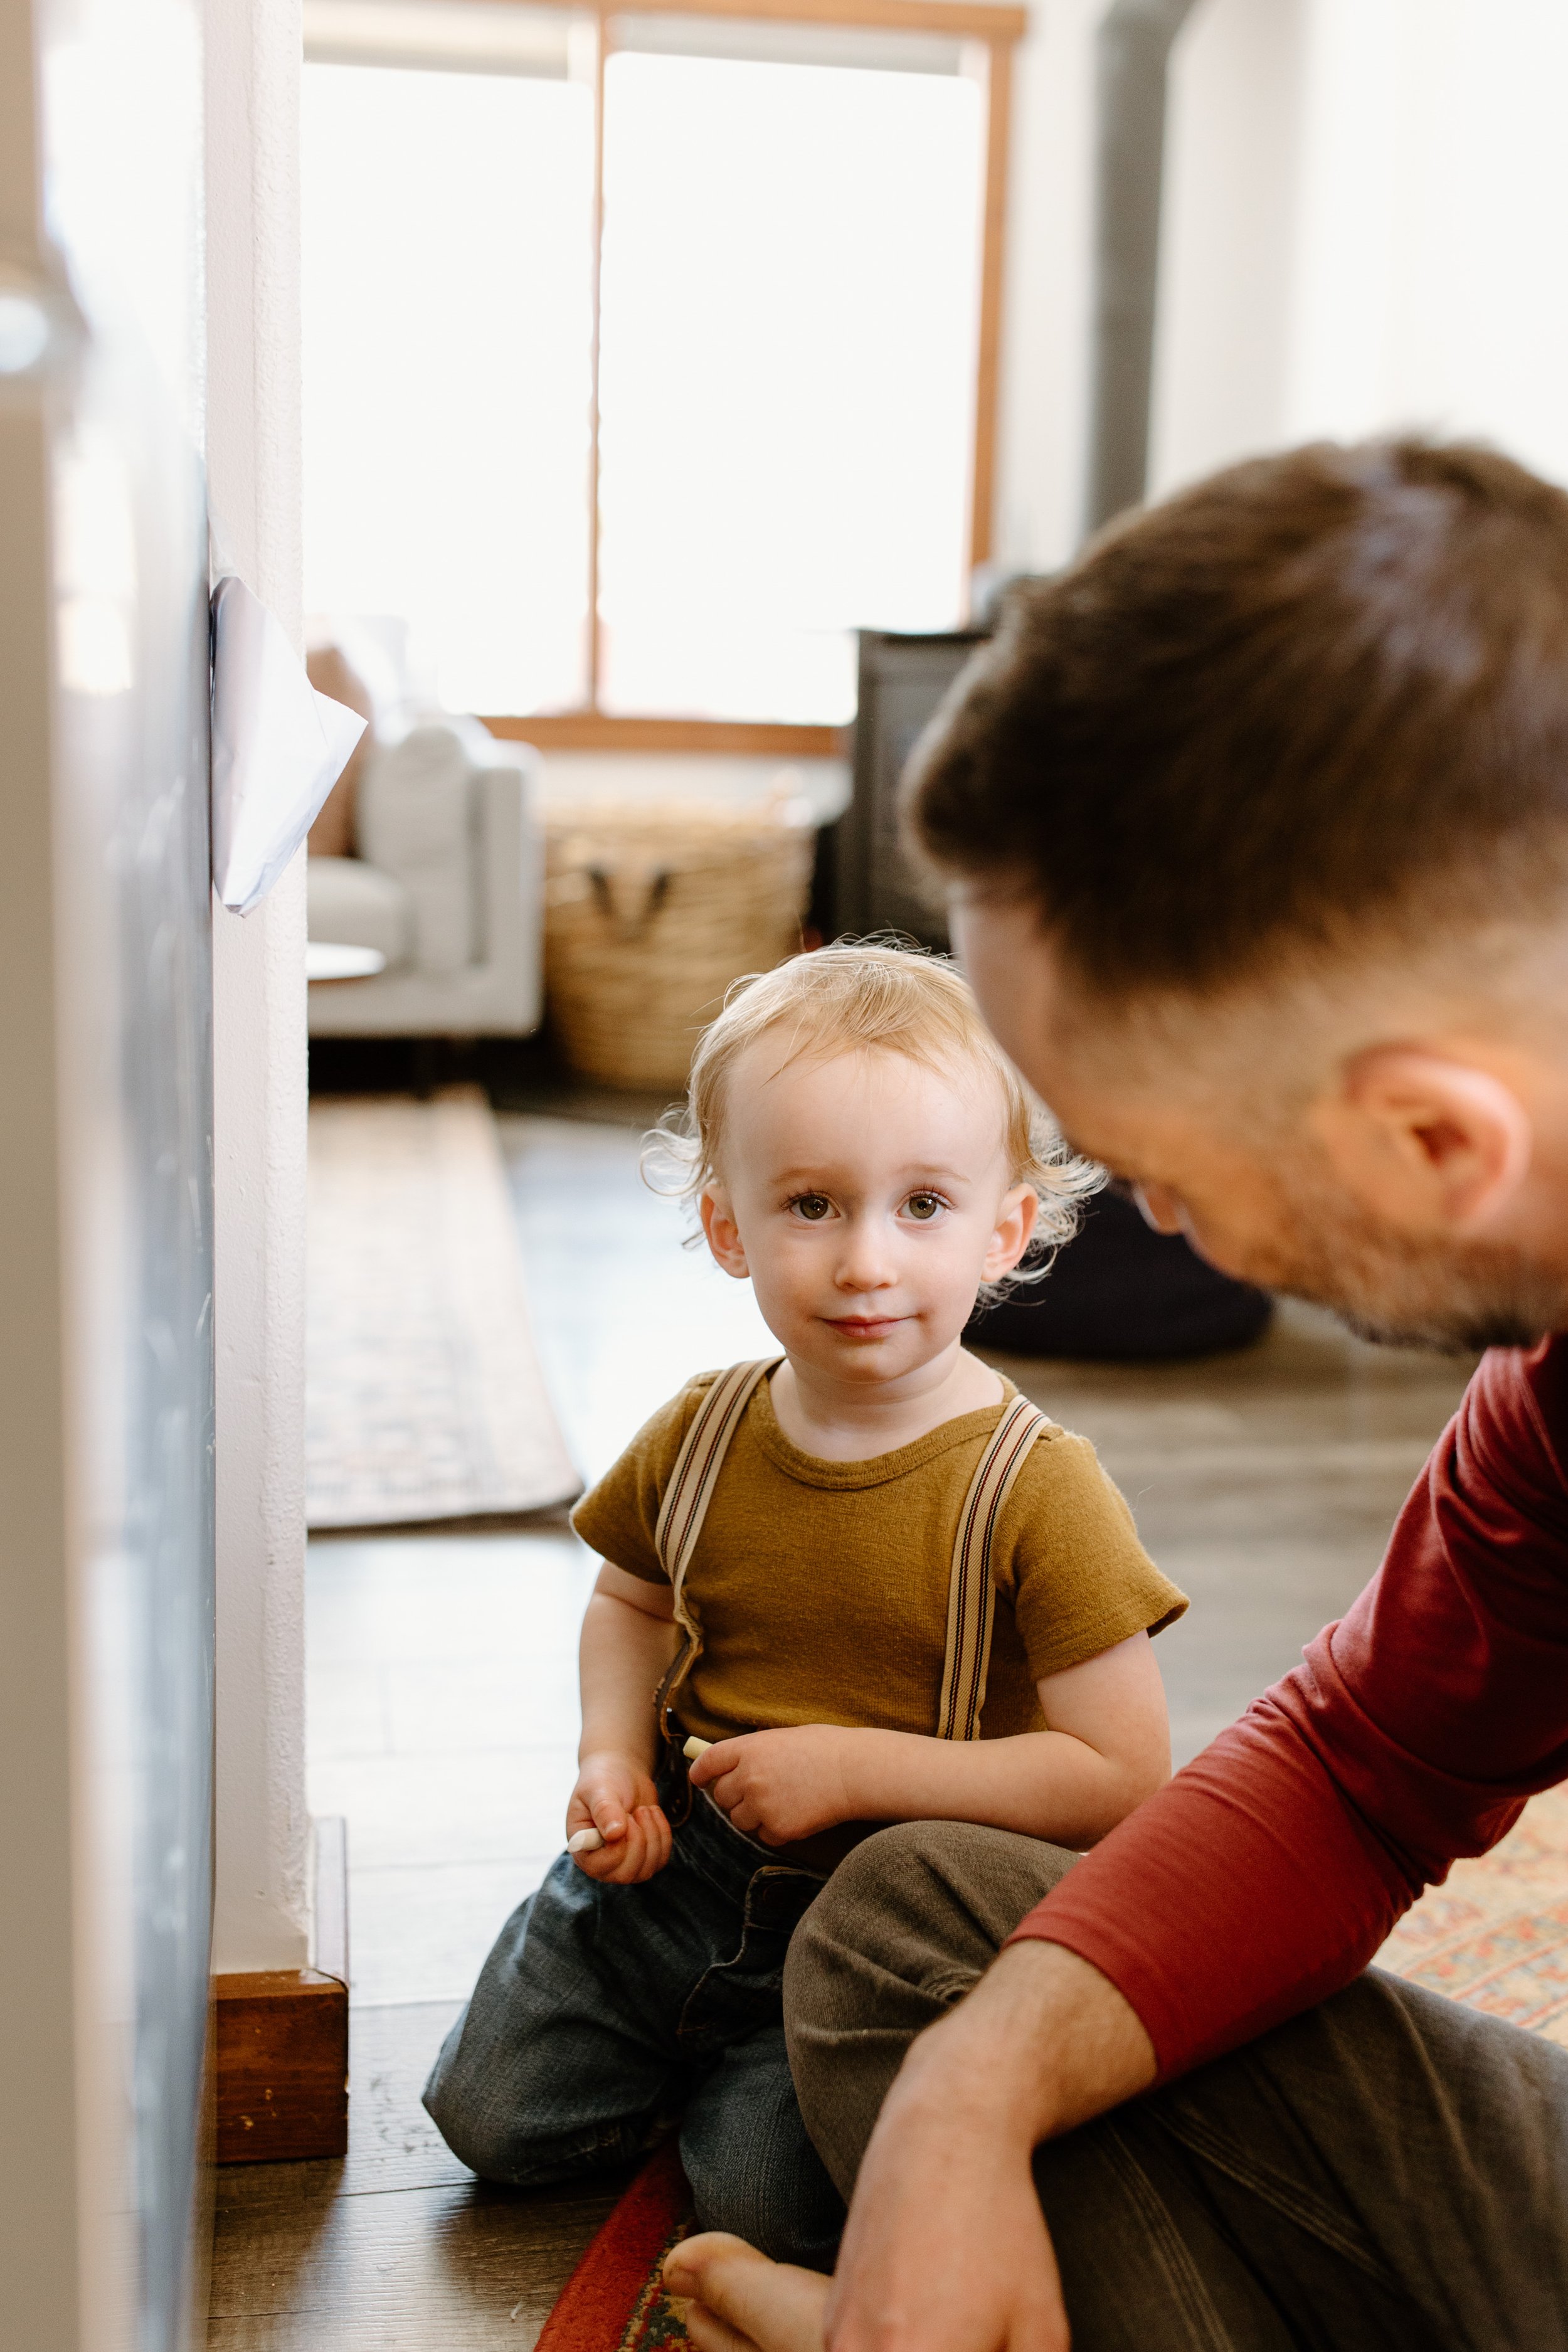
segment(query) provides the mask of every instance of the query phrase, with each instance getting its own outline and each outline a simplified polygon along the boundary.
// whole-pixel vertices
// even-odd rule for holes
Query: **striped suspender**
[[[969,1740],[977,1738],[985,1692],[994,1609],[992,1556],[994,1534],[1005,1499],[1035,1440],[1046,1425],[1045,1416],[1026,1399],[1018,1395],[1004,1413],[978,1465],[961,1511],[954,1539],[949,1590],[946,1650],[936,1733],[942,1738]]]
[[[994,1609],[992,1559],[994,1534],[1007,1495],[1046,1420],[1036,1406],[1019,1395],[1009,1404],[985,1448],[964,1499],[954,1538],[949,1589],[945,1656],[936,1735],[950,1739],[975,1739],[984,1700]],[[668,1710],[700,1651],[701,1633],[685,1601],[686,1576],[728,1449],[758,1385],[783,1358],[775,1357],[735,1365],[713,1381],[683,1442],[661,1504],[654,1541],[670,1582],[675,1619],[686,1640],[661,1683],[656,1700],[658,1722],[669,1738]]]
[[[777,1357],[737,1364],[717,1378],[704,1398],[685,1437],[662,1500],[655,1534],[656,1549],[670,1581],[675,1618],[686,1639],[665,1675],[655,1696],[658,1719],[667,1738],[671,1736],[668,1711],[700,1652],[701,1633],[684,1600],[685,1579],[728,1448],[757,1386],[783,1358]]]

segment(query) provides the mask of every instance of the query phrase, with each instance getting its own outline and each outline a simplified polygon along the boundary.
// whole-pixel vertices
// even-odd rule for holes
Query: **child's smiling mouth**
[[[874,1339],[885,1336],[909,1318],[899,1316],[880,1317],[850,1317],[824,1318],[831,1328],[853,1339]]]

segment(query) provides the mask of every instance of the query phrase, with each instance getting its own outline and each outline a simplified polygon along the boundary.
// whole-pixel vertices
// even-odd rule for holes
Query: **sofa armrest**
[[[470,722],[462,724],[468,761],[470,855],[476,960],[452,971],[431,971],[405,967],[361,981],[313,984],[310,992],[310,1024],[312,1034],[523,1035],[537,1030],[542,1013],[542,846],[538,814],[540,761],[531,746],[497,741]]]
[[[542,1014],[543,849],[538,815],[540,759],[530,746],[490,740],[474,779],[479,927],[478,961],[490,970],[516,1012],[519,1029],[536,1029]]]

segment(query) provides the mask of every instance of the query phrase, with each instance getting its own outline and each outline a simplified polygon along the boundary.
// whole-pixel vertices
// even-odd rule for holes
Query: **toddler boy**
[[[1169,1726],[1150,1638],[1186,1606],[1142,1551],[1127,1507],[1085,1442],[1053,1426],[961,1342],[979,1293],[1068,1234],[1092,1173],[1064,1157],[949,963],[890,948],[837,947],[791,962],[734,993],[693,1059],[684,1169],[714,1259],[752,1287],[782,1358],[688,1382],[574,1512],[575,1528],[605,1558],[582,1633],[583,1740],[566,1826],[574,1846],[507,1923],[426,2085],[426,2103],[454,2151],[485,2176],[529,2186],[625,2163],[676,2126],[701,2224],[732,2231],[777,2257],[829,2267],[843,2210],[799,2119],[783,2041],[781,1980],[791,1931],[838,1858],[877,1825],[920,1817],[978,1822],[1061,1847],[1063,1869],[1169,1776]]]

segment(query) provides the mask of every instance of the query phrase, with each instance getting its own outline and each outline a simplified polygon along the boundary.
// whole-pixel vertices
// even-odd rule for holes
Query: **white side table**
[[[308,940],[306,950],[306,975],[308,982],[336,982],[360,979],[379,974],[385,967],[386,958],[379,950],[342,943]]]

